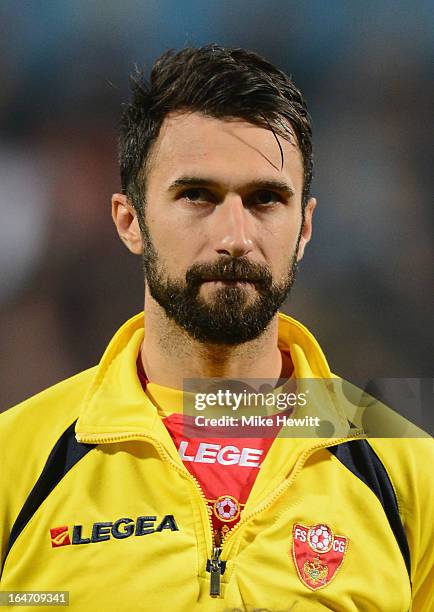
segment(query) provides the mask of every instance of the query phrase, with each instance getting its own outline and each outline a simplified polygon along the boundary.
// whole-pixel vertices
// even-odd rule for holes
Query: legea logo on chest
[[[179,445],[179,455],[183,461],[189,461],[197,463],[204,463],[211,464],[218,463],[222,465],[238,465],[242,467],[260,467],[260,459],[263,454],[264,450],[246,447],[241,449],[233,445],[226,445],[214,444],[206,442],[202,442],[196,445],[187,441],[181,441]]]

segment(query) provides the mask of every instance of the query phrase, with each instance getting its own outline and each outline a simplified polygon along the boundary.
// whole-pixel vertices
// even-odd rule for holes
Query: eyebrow
[[[294,190],[287,182],[271,179],[265,179],[263,180],[255,180],[250,182],[245,185],[246,189],[250,190],[254,189],[259,190],[266,190],[277,191],[289,198],[295,195]],[[172,182],[168,188],[169,192],[175,191],[180,187],[212,187],[216,188],[221,187],[221,184],[214,180],[202,177],[188,176],[182,176]]]

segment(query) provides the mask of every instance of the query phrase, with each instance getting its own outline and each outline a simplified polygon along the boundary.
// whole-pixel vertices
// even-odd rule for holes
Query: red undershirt
[[[273,441],[273,437],[218,437],[214,428],[212,437],[204,437],[204,427],[186,426],[186,418],[183,414],[174,412],[162,419],[186,468],[198,482],[206,500],[208,511],[212,524],[215,544],[219,545],[228,532],[237,524],[261,465]],[[139,379],[145,392],[148,381],[139,355],[137,362],[137,370]],[[292,368],[289,352],[284,352],[285,364],[281,376],[290,377]]]

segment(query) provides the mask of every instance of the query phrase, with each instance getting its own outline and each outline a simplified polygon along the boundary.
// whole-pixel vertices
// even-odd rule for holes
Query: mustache
[[[194,264],[186,271],[186,281],[189,286],[197,286],[204,282],[213,280],[240,281],[250,282],[262,288],[267,288],[271,286],[272,282],[272,275],[268,267],[246,259],[233,257],[227,257],[216,260],[218,261],[208,264]]]

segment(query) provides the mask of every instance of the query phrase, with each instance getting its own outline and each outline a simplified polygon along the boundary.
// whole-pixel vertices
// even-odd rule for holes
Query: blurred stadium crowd
[[[429,157],[432,141],[434,18],[431,2],[380,1],[348,2],[335,0],[303,2],[265,1],[204,2],[77,0],[73,2],[3,2],[0,7],[2,35],[0,106],[1,135],[0,142],[0,255],[1,411],[58,380],[96,363],[113,332],[128,317],[142,309],[143,284],[140,260],[130,255],[118,240],[110,217],[110,195],[119,189],[116,144],[121,105],[128,97],[128,76],[135,63],[149,65],[166,48],[214,42],[256,50],[291,74],[307,98],[314,124],[315,177],[313,191],[319,200],[314,235],[291,296],[284,309],[313,330],[336,372],[353,381],[373,377],[431,376],[433,333],[429,309],[432,290],[432,209],[433,175]]]

